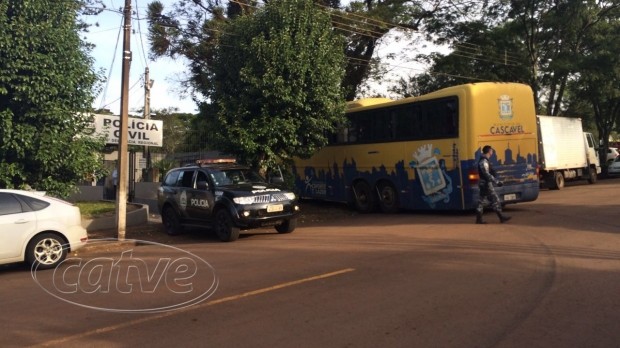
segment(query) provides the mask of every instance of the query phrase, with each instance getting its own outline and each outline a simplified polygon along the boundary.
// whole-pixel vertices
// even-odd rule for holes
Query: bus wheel
[[[379,205],[382,212],[387,213],[396,213],[400,210],[399,203],[398,194],[394,186],[390,183],[381,183],[378,187]]]
[[[360,180],[354,184],[354,190],[355,208],[361,213],[369,213],[374,211],[376,202],[375,196],[370,186],[366,181]]]

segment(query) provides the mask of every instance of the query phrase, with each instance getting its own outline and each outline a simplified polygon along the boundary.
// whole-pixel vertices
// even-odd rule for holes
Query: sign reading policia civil
[[[159,120],[151,120],[135,118],[129,118],[128,123],[128,145],[150,146],[161,147],[163,144],[163,121]],[[96,114],[94,122],[95,128],[95,133],[99,135],[105,134],[107,139],[106,142],[109,144],[118,144],[120,133],[120,116]]]

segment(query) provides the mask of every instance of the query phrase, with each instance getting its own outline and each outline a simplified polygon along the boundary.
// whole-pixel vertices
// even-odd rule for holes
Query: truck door
[[[588,162],[591,165],[595,164],[594,165],[596,166],[597,174],[601,174],[600,162],[597,150],[596,151],[593,135],[590,133],[584,133],[585,143]]]

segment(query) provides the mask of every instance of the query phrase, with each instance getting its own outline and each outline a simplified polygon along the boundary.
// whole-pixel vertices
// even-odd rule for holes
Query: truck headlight
[[[288,192],[284,193],[284,194],[288,200],[294,200],[296,196],[295,195],[295,194],[291,192]]]
[[[244,197],[237,197],[233,198],[234,203],[242,205],[246,205],[253,204],[254,202],[254,197],[252,196],[248,196]]]

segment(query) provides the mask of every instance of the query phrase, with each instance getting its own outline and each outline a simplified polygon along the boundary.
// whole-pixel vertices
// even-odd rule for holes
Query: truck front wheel
[[[588,180],[588,183],[591,184],[595,184],[597,181],[597,173],[595,168],[591,168],[589,169],[590,173]]]

